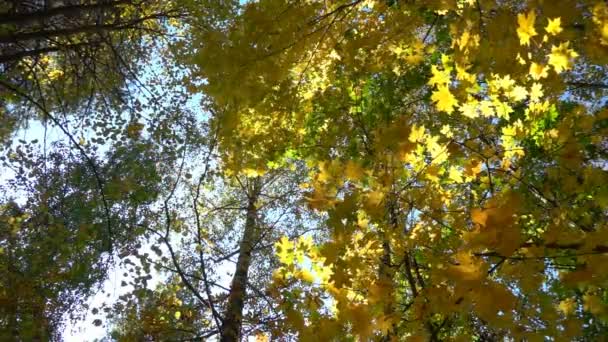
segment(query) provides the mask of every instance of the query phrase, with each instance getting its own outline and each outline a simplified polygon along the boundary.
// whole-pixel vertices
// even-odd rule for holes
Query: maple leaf
[[[477,101],[473,99],[468,101],[460,106],[459,109],[461,112],[463,116],[470,118],[475,118],[479,116],[477,109],[478,105],[478,101]]]
[[[539,83],[534,83],[531,88],[529,93],[530,95],[530,99],[532,102],[536,102],[540,100],[544,94],[542,89],[542,85]]]
[[[593,21],[596,26],[596,30],[598,31],[600,40],[600,44],[604,45],[608,45],[608,5],[603,2],[598,2],[593,9]]]
[[[483,164],[478,160],[474,159],[473,158],[470,162],[465,165],[465,171],[464,173],[467,178],[475,178],[480,172],[481,174]]]
[[[558,17],[553,19],[548,19],[548,23],[545,29],[548,34],[555,35],[559,34],[563,30],[561,26],[561,19],[562,18]]]
[[[547,66],[533,62],[530,64],[529,75],[535,80],[539,80],[548,76],[548,72],[549,68]]]
[[[563,300],[559,302],[558,308],[563,314],[567,316],[572,314],[575,310],[577,304],[575,299],[573,298],[568,298]]]
[[[289,240],[286,236],[283,236],[275,245],[277,249],[277,256],[279,257],[279,261],[284,264],[288,265],[293,264],[294,260],[294,253],[293,251],[294,247],[294,243]]]
[[[507,102],[501,101],[496,98],[495,98],[492,104],[493,104],[495,110],[496,116],[503,118],[508,119],[510,114],[513,112],[513,108]]]
[[[314,263],[313,268],[317,277],[322,284],[328,284],[333,274],[332,265],[325,265],[321,262],[322,263]]]
[[[376,323],[382,335],[386,335],[390,332],[393,327],[395,319],[394,317],[385,315],[378,318]]]
[[[454,166],[453,165],[450,169],[448,176],[450,179],[457,183],[461,183],[464,181],[462,176],[462,172],[457,168]]]
[[[434,135],[427,138],[425,144],[426,149],[430,153],[432,160],[432,164],[442,164],[448,157],[447,151],[445,147],[438,143],[439,136]]]
[[[424,141],[425,131],[425,127],[422,125],[419,126],[415,125],[411,128],[410,136],[409,134],[408,139],[411,142],[415,143],[416,142],[420,142]]]
[[[517,34],[520,40],[520,45],[529,45],[530,41],[530,38],[536,36],[537,33],[534,27],[536,15],[533,9],[526,14],[521,13],[517,15],[518,26],[517,30]]]
[[[444,136],[448,138],[452,138],[454,135],[452,129],[449,124],[446,124],[442,126],[440,133],[444,135]]]
[[[528,93],[525,87],[521,86],[515,86],[508,94],[508,95],[513,101],[518,102],[526,99],[528,95]]]
[[[382,191],[376,190],[377,191],[372,191],[366,194],[365,199],[366,197],[366,204],[370,206],[369,207],[373,208],[374,207],[378,207],[382,202],[384,198],[384,194]]]
[[[495,114],[494,104],[490,101],[485,100],[480,102],[480,111],[483,116],[488,117],[494,116]]]
[[[569,48],[569,42],[565,42],[557,46],[552,46],[550,55],[548,55],[549,59],[548,64],[552,66],[557,74],[563,71],[568,70],[572,68],[572,64],[571,60],[579,55],[575,51]]]
[[[363,177],[364,173],[364,170],[357,162],[350,160],[346,163],[345,172],[345,176],[350,180],[355,181],[359,180]]]
[[[437,90],[433,92],[431,98],[436,104],[438,110],[447,112],[448,114],[453,112],[454,107],[458,105],[458,101],[450,91],[448,87],[444,85],[445,86],[439,86]]]
[[[456,63],[456,73],[457,71],[456,79],[459,80],[466,81],[472,83],[474,83],[476,79],[475,75],[468,72],[467,71],[467,67],[463,65]]]
[[[485,226],[488,216],[488,211],[483,209],[475,208],[471,210],[471,220],[475,223],[481,226]]]
[[[492,79],[489,83],[491,87],[495,89],[495,91],[501,90],[501,89],[505,91],[510,91],[513,86],[515,85],[515,81],[512,79],[510,75],[501,76],[497,74],[493,74],[495,75],[492,75]]]
[[[448,69],[443,70],[439,70],[436,65],[432,65],[434,66],[431,66],[431,71],[433,75],[429,80],[428,83],[430,85],[444,86],[450,83],[450,70]]]

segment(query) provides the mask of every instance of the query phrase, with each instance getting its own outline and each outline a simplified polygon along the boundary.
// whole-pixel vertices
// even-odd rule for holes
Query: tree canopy
[[[2,116],[3,168],[7,170],[0,215],[0,283],[0,327],[13,339],[61,339],[60,327],[68,313],[107,329],[107,339],[120,341],[173,340],[432,341],[596,341],[608,335],[608,100],[608,4],[600,0],[526,1],[466,0],[404,1],[400,0],[118,1],[68,1],[54,6],[33,1],[10,2],[0,17],[0,48]],[[87,304],[88,297],[108,278],[109,269],[120,270],[122,293],[116,302]],[[34,126],[37,119],[44,125],[44,136],[20,138]],[[58,128],[56,141],[49,143],[48,126]]]

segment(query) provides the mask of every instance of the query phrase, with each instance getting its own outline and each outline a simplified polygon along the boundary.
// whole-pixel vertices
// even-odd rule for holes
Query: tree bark
[[[387,201],[386,206],[388,218],[387,232],[382,234],[382,245],[383,251],[378,272],[379,283],[386,289],[386,293],[389,294],[394,292],[395,284],[394,280],[395,274],[395,270],[392,264],[392,260],[391,256],[392,252],[389,238],[390,234],[399,228],[399,224],[397,215],[395,211],[395,200],[391,195]],[[384,304],[383,312],[386,318],[391,317],[395,312],[394,297],[390,296]],[[382,342],[391,341],[395,335],[394,324],[386,334],[380,339]]]
[[[100,41],[95,41],[91,42],[87,42],[63,45],[52,46],[41,48],[29,50],[25,50],[13,53],[12,54],[0,55],[0,63],[3,63],[15,61],[19,61],[26,57],[40,56],[40,55],[52,52],[71,50],[76,50],[79,48],[87,46],[95,46],[100,44]]]
[[[22,13],[0,13],[0,24],[14,24],[21,26],[36,22],[42,23],[44,21],[56,16],[62,15],[66,16],[68,15],[73,16],[82,15],[86,12],[97,10],[101,10],[115,7],[119,5],[132,3],[132,0],[117,0],[110,2],[104,2],[86,5],[87,4],[71,5],[64,6]]]
[[[248,272],[251,262],[251,257],[254,246],[254,240],[258,231],[256,222],[257,210],[255,204],[258,198],[260,190],[258,181],[254,181],[254,185],[249,195],[246,217],[245,227],[240,244],[240,251],[235,271],[230,289],[227,308],[222,325],[220,342],[233,342],[239,340],[241,331],[243,310],[246,293],[248,277]]]
[[[154,20],[172,17],[171,13],[159,13],[134,19],[129,21],[110,24],[103,24],[99,25],[95,24],[88,24],[74,27],[57,29],[44,29],[36,31],[19,33],[11,32],[0,35],[0,43],[18,43],[26,41],[65,37],[80,34],[90,34],[95,33],[117,31],[140,28],[139,25],[149,20]]]

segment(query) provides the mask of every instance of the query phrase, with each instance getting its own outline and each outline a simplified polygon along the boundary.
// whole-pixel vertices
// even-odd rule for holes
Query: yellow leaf
[[[462,251],[457,253],[454,257],[456,261],[456,265],[450,266],[447,273],[451,277],[458,280],[458,281],[473,282],[477,281],[483,277],[483,267],[482,263],[478,262],[469,252]]]
[[[448,138],[452,138],[454,134],[449,124],[446,124],[442,126],[440,133],[444,135],[444,136]]]
[[[425,175],[424,173],[425,178],[434,183],[439,183],[439,169],[437,165],[431,165],[426,168],[426,170]]]
[[[371,335],[372,331],[372,321],[370,313],[367,308],[362,305],[354,305],[348,309],[348,313],[352,322],[353,329],[355,333],[359,335],[360,340],[365,341]]]
[[[485,226],[488,216],[488,211],[483,209],[475,208],[474,207],[471,211],[471,220],[475,223],[481,226]]]
[[[245,168],[243,171],[243,174],[248,178],[254,178],[260,176],[262,176],[265,172],[264,170],[260,169]]]
[[[424,140],[425,128],[425,127],[421,125],[422,126],[413,125],[409,136],[408,139],[411,142],[420,142]]]
[[[384,193],[381,191],[375,190],[377,191],[372,191],[367,194],[366,197],[366,201],[369,206],[374,207],[380,206],[381,203],[384,198]]]
[[[284,264],[288,265],[293,263],[294,259],[294,252],[293,254],[294,245],[286,236],[282,236],[280,241],[275,244],[277,251],[276,255],[279,257],[279,261]]]
[[[481,173],[483,164],[478,160],[474,159],[472,159],[465,167],[465,174],[467,178],[474,178],[478,175],[477,174]]]
[[[323,284],[327,284],[329,281],[333,273],[332,266],[330,266],[332,265],[326,266],[321,263],[317,263],[313,265],[313,268],[317,277],[320,281]]]
[[[477,111],[478,101],[473,99],[465,103],[460,106],[460,112],[461,110],[463,116],[470,118],[475,118],[479,116]]]
[[[392,330],[394,323],[395,325],[395,319],[394,317],[385,315],[378,318],[377,319],[377,326],[383,336],[388,334],[388,332]]]
[[[482,115],[486,117],[490,117],[495,115],[495,111],[493,105],[494,104],[490,101],[485,100],[480,102],[480,111]]]
[[[441,86],[446,85],[450,83],[450,70],[439,70],[436,65],[431,66],[431,71],[433,75],[431,78],[428,82],[429,85],[434,85]]]
[[[345,169],[345,175],[349,180],[356,181],[361,179],[364,173],[363,169],[358,163],[351,160],[347,162]]]
[[[596,29],[600,36],[600,44],[604,45],[608,45],[608,5],[603,2],[599,2],[594,6],[593,13],[593,21],[596,25]]]
[[[63,76],[64,74],[64,72],[60,70],[56,69],[53,70],[48,73],[48,75],[49,79],[54,80],[55,80]]]
[[[501,89],[507,92],[511,90],[511,88],[515,85],[515,81],[512,79],[510,75],[506,75],[501,77],[500,75],[493,75],[493,79],[490,83],[492,86],[496,88],[496,90],[500,90]]]
[[[456,73],[457,71],[456,79],[459,80],[467,81],[471,83],[475,83],[476,77],[472,74],[466,71],[467,67],[464,66],[460,64],[456,63]]]
[[[528,93],[525,87],[521,86],[515,86],[508,94],[508,95],[513,101],[518,102],[526,99],[528,94]]]
[[[431,98],[436,104],[437,110],[444,111],[448,113],[452,113],[455,106],[457,106],[458,102],[454,96],[449,90],[447,86],[443,85],[444,86],[438,86],[437,90],[433,92]]]
[[[175,319],[179,320],[181,316],[181,312],[180,311],[176,311],[174,314]]]
[[[563,314],[567,316],[575,312],[576,306],[576,300],[573,298],[567,298],[559,303],[558,308]]]
[[[556,47],[557,46],[553,46],[549,55],[549,59],[548,63],[555,69],[556,73],[560,73],[563,71],[571,69],[572,67],[571,59],[572,59],[578,56],[578,53],[571,49],[569,49],[569,42],[565,42]]]
[[[301,236],[298,240],[298,248],[305,250],[309,250],[311,249],[313,245],[313,241],[311,236],[307,235],[309,236]]]
[[[255,342],[267,342],[269,341],[269,337],[265,334],[260,332],[255,334]]]
[[[494,99],[493,105],[494,105],[496,116],[507,119],[509,118],[509,114],[513,112],[513,108],[506,102],[503,102],[497,99]]]
[[[546,66],[542,64],[538,64],[534,62],[532,62],[530,66],[529,75],[535,80],[540,80],[541,78],[545,78],[548,76],[548,72],[549,68]]]
[[[298,278],[306,282],[313,283],[315,279],[314,275],[309,271],[305,269],[301,269],[296,275]]]
[[[455,182],[460,183],[461,183],[464,181],[462,177],[462,172],[457,168],[454,166],[453,165],[450,169],[448,177]]]
[[[530,38],[536,36],[537,34],[534,27],[536,15],[533,9],[527,14],[519,13],[517,17],[518,24],[517,33],[520,40],[520,45],[529,45]]]
[[[431,136],[426,139],[425,147],[430,154],[432,159],[432,164],[440,164],[447,160],[448,154],[447,149],[443,146],[438,143],[439,136]]]
[[[337,52],[336,50],[332,49],[330,55],[329,53],[329,58],[335,60],[341,60],[342,58]]]
[[[563,30],[561,26],[561,19],[562,18],[558,17],[553,19],[548,19],[548,23],[545,29],[548,33],[552,35],[556,35],[560,33]]]
[[[534,83],[531,88],[530,93],[530,99],[532,102],[536,102],[539,101],[544,94],[542,89],[542,85],[538,83]]]

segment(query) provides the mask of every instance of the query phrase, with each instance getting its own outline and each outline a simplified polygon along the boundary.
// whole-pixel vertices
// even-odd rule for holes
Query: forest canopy
[[[521,1],[475,0],[297,0],[222,1],[212,0],[81,0],[59,1],[18,0],[0,3],[0,340],[30,340],[191,341],[598,341],[608,334],[608,3],[599,0]],[[85,326],[83,335],[73,335],[75,325]]]

